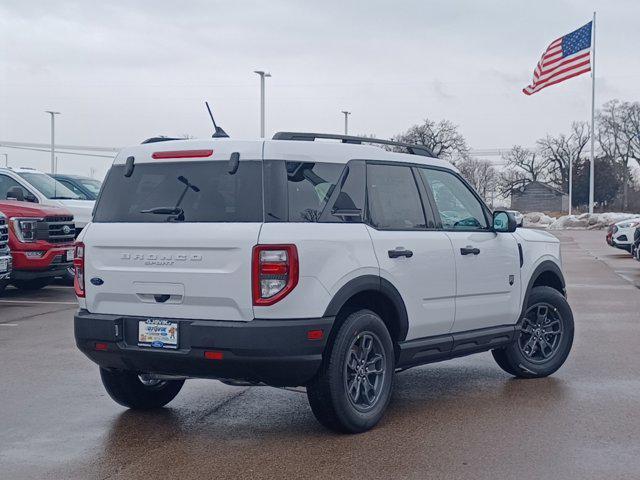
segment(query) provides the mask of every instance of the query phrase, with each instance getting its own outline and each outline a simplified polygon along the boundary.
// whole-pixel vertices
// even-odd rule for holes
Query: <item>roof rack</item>
[[[434,157],[431,151],[425,146],[408,144],[389,140],[355,136],[336,134],[297,132],[276,132],[272,138],[274,140],[314,141],[317,139],[328,139],[339,140],[343,143],[358,144],[366,143],[396,146],[405,148],[409,154],[430,157]]]

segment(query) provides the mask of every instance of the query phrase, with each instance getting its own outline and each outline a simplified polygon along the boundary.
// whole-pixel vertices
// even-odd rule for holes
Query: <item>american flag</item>
[[[543,54],[534,71],[532,84],[523,89],[523,93],[530,95],[550,86],[587,72],[591,71],[591,64],[590,60],[591,46],[592,21],[578,29],[552,42]]]

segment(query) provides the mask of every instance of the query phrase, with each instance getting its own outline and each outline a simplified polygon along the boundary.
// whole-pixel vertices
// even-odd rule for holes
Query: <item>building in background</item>
[[[568,195],[560,190],[547,184],[536,181],[528,183],[512,192],[511,199],[511,208],[523,212],[559,212],[568,210]]]

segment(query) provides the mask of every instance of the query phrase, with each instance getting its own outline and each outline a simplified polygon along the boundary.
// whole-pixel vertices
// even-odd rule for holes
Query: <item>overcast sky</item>
[[[267,136],[278,130],[341,132],[344,123],[340,110],[351,110],[350,133],[389,137],[428,117],[456,122],[473,148],[509,147],[514,144],[532,145],[541,135],[566,131],[572,119],[589,119],[590,79],[587,74],[526,98],[521,92],[547,43],[590,21],[593,10],[597,10],[597,104],[613,98],[640,100],[640,27],[640,2],[632,0],[570,0],[362,1],[211,1],[99,1],[0,0],[0,141],[50,142],[49,117],[43,110],[55,109],[63,113],[56,120],[58,144],[113,146],[135,144],[154,134],[208,136],[212,130],[202,102],[209,99],[218,122],[233,137],[256,137],[259,133],[259,80],[252,70],[265,69],[274,75],[267,82]],[[60,155],[60,171],[88,173],[93,166],[100,177],[111,162],[107,159]],[[48,169],[48,154],[1,149],[9,154],[10,164]]]

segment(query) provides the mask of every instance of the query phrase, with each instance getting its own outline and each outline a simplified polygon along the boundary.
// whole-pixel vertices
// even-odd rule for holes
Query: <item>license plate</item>
[[[66,251],[66,261],[73,261],[74,259],[74,250],[72,249]]]
[[[6,259],[0,259],[0,273],[5,273],[8,269],[8,260]]]
[[[178,323],[165,320],[148,319],[144,321],[139,321],[138,338],[138,346],[166,349],[178,349]]]

